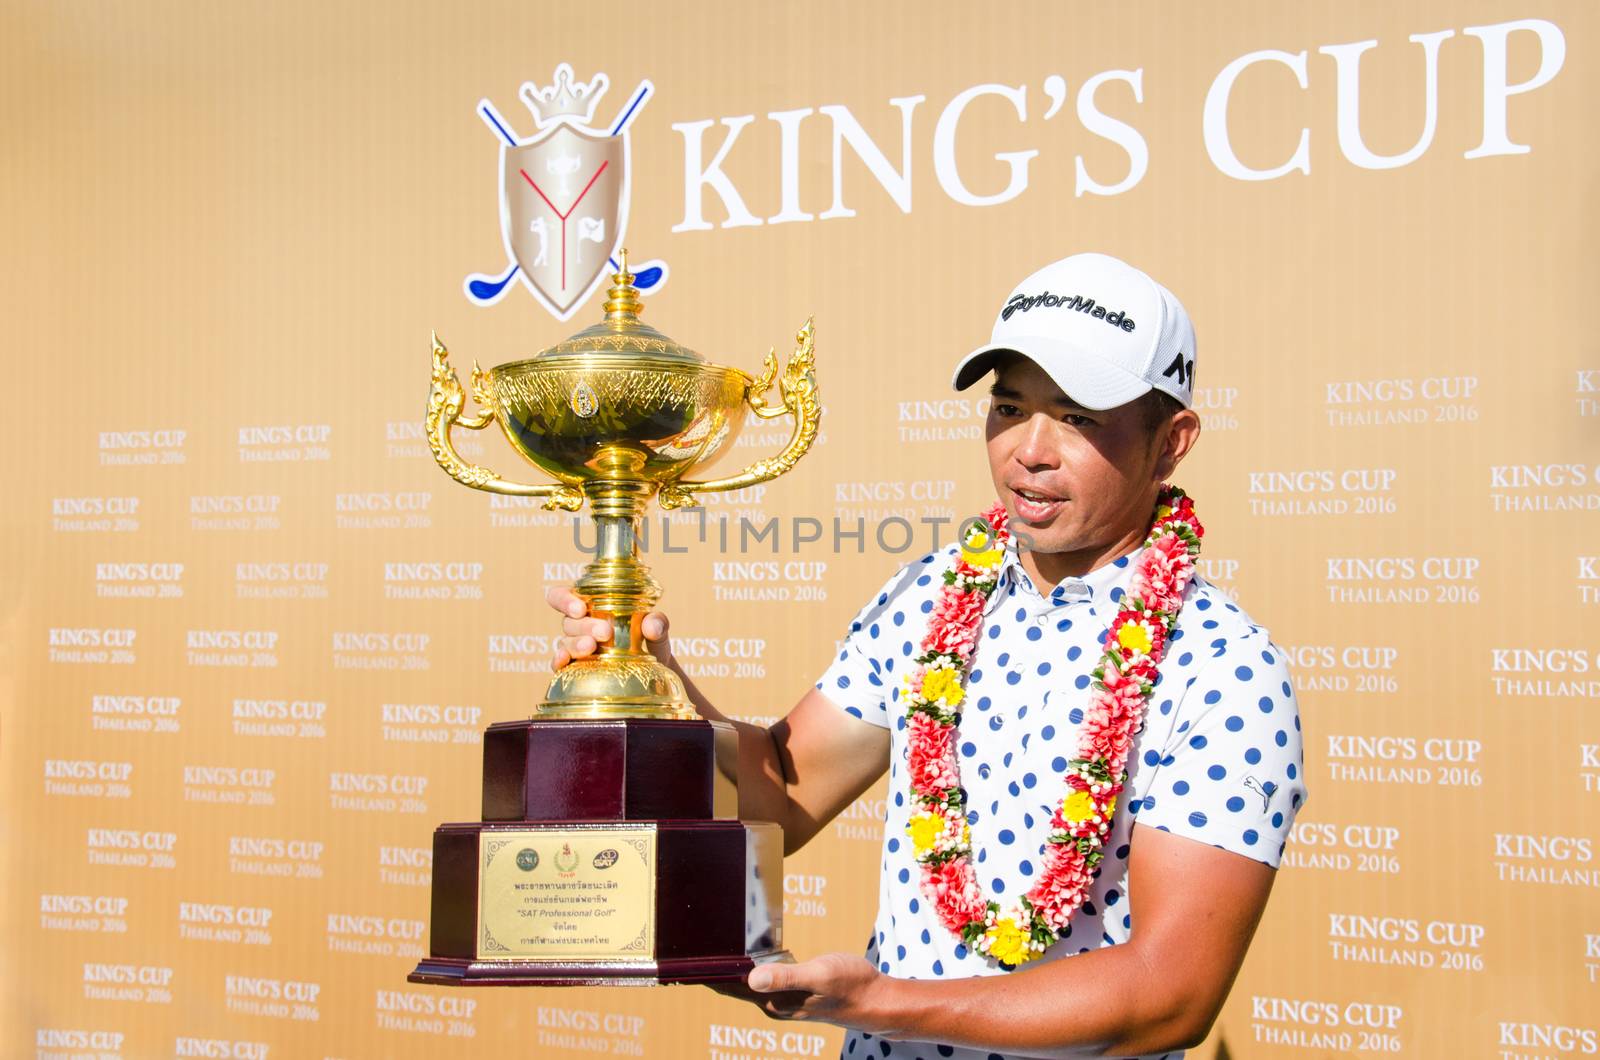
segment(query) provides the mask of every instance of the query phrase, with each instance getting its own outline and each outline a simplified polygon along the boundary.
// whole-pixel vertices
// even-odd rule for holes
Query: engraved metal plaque
[[[480,837],[478,960],[545,960],[648,959],[654,947],[655,828],[649,826],[597,828],[549,828],[485,831]]]

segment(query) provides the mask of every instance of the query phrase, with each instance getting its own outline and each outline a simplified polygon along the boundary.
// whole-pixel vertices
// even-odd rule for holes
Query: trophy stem
[[[612,620],[613,634],[610,644],[601,646],[601,654],[638,654],[644,650],[640,627],[643,617],[659,602],[662,588],[639,558],[638,539],[650,487],[640,482],[596,483],[590,494],[591,511],[597,530],[596,556],[587,566],[574,588],[588,601],[592,615]]]
[[[591,616],[611,622],[612,636],[592,657],[573,662],[557,674],[536,717],[580,719],[628,717],[688,720],[697,718],[678,676],[646,651],[642,631],[643,619],[661,598],[661,587],[638,557],[639,529],[649,500],[658,488],[656,483],[634,479],[600,479],[583,485],[597,530],[597,551],[574,587],[588,603]]]

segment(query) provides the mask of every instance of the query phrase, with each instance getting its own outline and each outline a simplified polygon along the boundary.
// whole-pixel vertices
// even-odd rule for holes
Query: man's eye
[[[993,406],[994,411],[1000,416],[1009,418],[1021,415],[1020,410],[1016,405],[1003,403],[998,403]]]
[[[1089,417],[1078,414],[1068,414],[1062,417],[1063,422],[1071,426],[1078,427],[1086,427],[1095,425],[1095,421]]]

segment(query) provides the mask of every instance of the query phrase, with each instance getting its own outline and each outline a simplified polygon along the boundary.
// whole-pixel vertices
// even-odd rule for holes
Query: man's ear
[[[1191,409],[1182,409],[1165,423],[1160,440],[1161,450],[1156,463],[1155,476],[1159,481],[1169,481],[1178,466],[1197,441],[1201,430],[1200,417]]]

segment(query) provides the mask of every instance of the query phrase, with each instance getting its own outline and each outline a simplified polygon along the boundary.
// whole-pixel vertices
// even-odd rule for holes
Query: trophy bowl
[[[658,483],[670,483],[730,447],[743,423],[745,398],[754,380],[738,369],[692,360],[590,349],[606,330],[597,325],[537,358],[501,364],[489,373],[489,386],[496,400],[496,417],[514,448],[531,463],[559,481],[570,485],[627,474]]]
[[[638,558],[639,523],[652,496],[667,510],[692,505],[697,494],[737,489],[771,479],[790,470],[815,441],[821,411],[816,392],[812,326],[808,321],[780,378],[776,352],[768,351],[760,377],[714,363],[639,320],[642,304],[624,253],[599,322],[528,359],[504,363],[486,372],[474,365],[470,385],[480,411],[463,416],[465,395],[443,345],[435,336],[433,380],[425,426],[435,461],[459,483],[490,492],[545,498],[545,507],[577,511],[587,503],[597,528],[597,552],[574,586],[594,616],[611,622],[613,636],[592,655],[558,671],[535,714],[546,717],[587,718],[621,717],[689,720],[696,717],[678,676],[644,650],[640,623],[660,598],[661,588]],[[795,428],[786,447],[734,475],[702,482],[684,477],[731,447],[748,414],[763,419],[792,416]],[[507,481],[490,469],[463,461],[451,441],[452,427],[480,430],[497,421],[514,449],[553,481],[533,485]],[[782,402],[767,397],[776,382]]]

